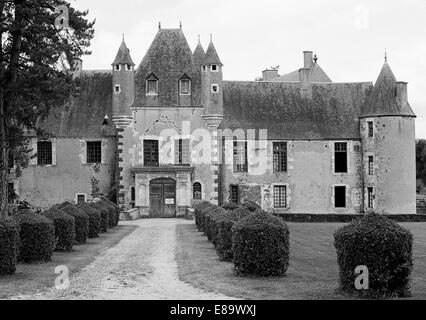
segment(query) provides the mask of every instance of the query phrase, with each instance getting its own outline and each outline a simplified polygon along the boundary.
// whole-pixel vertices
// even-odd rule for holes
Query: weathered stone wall
[[[266,172],[258,167],[264,165],[264,161],[259,161],[249,155],[248,160],[249,165],[248,173],[234,173],[232,163],[232,141],[226,141],[225,155],[227,165],[222,165],[222,195],[224,203],[229,200],[229,189],[231,184],[239,184],[241,201],[248,199],[253,200],[260,204],[264,210],[287,213],[357,213],[361,211],[362,205],[362,180],[360,142],[355,140],[343,141],[348,143],[348,173],[334,173],[334,141],[306,141],[296,140],[287,142],[288,150],[288,172],[278,173],[273,173],[273,158],[272,141],[268,141],[266,151],[267,155]],[[286,185],[288,208],[273,208],[273,185]],[[347,197],[346,201],[347,207],[342,209],[334,207],[334,185],[343,185],[347,187]],[[264,152],[265,146],[258,145],[255,153]]]
[[[114,175],[116,162],[115,146],[115,140],[111,138],[106,139],[102,139],[102,163],[98,164],[89,164],[85,163],[85,140],[76,139],[57,138],[54,143],[54,165],[42,166],[36,165],[34,160],[28,168],[24,169],[17,182],[17,190],[21,200],[26,200],[36,207],[43,208],[66,201],[76,201],[76,194],[85,194],[89,200],[91,197],[92,189],[91,178],[94,177],[99,181],[100,192],[107,195],[110,189]]]
[[[416,204],[417,214],[426,214],[426,196],[417,195]]]

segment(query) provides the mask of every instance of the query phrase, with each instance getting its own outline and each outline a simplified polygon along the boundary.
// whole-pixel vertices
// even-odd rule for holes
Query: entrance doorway
[[[176,213],[176,181],[172,179],[161,178],[150,181],[150,211],[151,217],[156,218],[168,218],[175,217]]]

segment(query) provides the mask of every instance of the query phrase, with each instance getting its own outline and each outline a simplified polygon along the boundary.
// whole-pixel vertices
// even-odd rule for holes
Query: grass
[[[248,299],[352,299],[352,297],[338,293],[338,272],[337,259],[333,242],[333,232],[343,224],[337,223],[288,223],[290,230],[290,266],[285,276],[276,278],[242,277],[234,275],[232,263],[220,261],[213,246],[202,233],[198,232],[195,225],[179,225],[177,230],[178,248],[176,252],[180,279],[196,287],[214,292],[218,292],[232,297]],[[413,255],[415,259],[414,264],[412,293],[414,299],[426,299],[426,223],[401,223],[401,225],[409,229],[414,235]]]
[[[54,273],[57,266],[64,265],[68,267],[70,277],[89,264],[99,255],[109,248],[115,245],[124,237],[133,231],[137,227],[129,225],[119,225],[114,228],[109,229],[107,233],[101,233],[99,238],[92,239],[88,239],[86,244],[82,245],[74,245],[72,252],[54,252],[51,262],[45,263],[18,264],[17,269],[15,274],[10,276],[0,276],[0,299],[4,299],[19,295],[28,295],[54,287],[55,280],[59,275]]]

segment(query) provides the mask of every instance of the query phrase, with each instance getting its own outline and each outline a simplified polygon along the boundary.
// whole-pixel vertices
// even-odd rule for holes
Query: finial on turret
[[[123,32],[122,37],[122,41],[125,41],[125,34]]]
[[[314,63],[317,63],[318,59],[318,57],[316,53],[314,55],[313,61],[314,59]]]
[[[210,41],[212,44],[212,32],[210,35]]]
[[[201,44],[200,35],[199,33],[198,36],[198,44]]]
[[[160,31],[161,29],[161,22],[159,22],[158,27]]]
[[[385,47],[385,61],[387,64],[387,50]]]

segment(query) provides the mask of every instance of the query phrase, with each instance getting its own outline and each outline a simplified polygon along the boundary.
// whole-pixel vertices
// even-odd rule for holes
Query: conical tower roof
[[[403,105],[398,105],[396,96],[397,88],[397,80],[388,63],[386,57],[384,64],[376,81],[374,86],[369,93],[362,113],[362,117],[389,116],[416,116],[408,103]]]
[[[195,65],[201,65],[203,62],[205,56],[205,52],[202,46],[200,41],[200,37],[198,37],[198,43],[193,53],[193,61]]]
[[[209,65],[213,64],[217,64],[221,66],[223,66],[223,65],[218,55],[214,45],[211,39],[207,50],[204,59],[204,64]]]
[[[112,65],[129,64],[134,66],[135,65],[130,55],[130,50],[128,49],[123,36],[123,39],[115,59]]]

